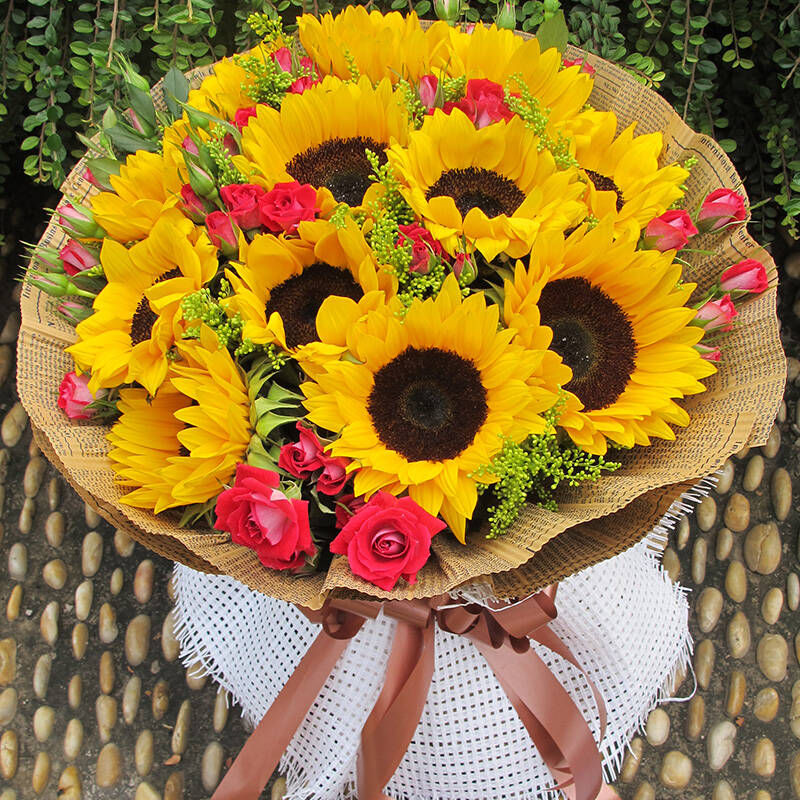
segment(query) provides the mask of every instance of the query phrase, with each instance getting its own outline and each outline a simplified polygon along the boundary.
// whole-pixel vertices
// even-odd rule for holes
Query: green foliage
[[[769,200],[755,211],[755,233],[764,240],[773,239],[779,229],[795,237],[800,216],[800,150],[795,121],[800,115],[800,6],[792,0],[631,0],[627,4],[600,0],[524,0],[510,5],[492,0],[470,0],[461,4],[466,21],[493,20],[501,10],[516,17],[517,29],[534,32],[546,21],[542,34],[560,39],[558,17],[563,10],[571,33],[570,42],[623,65],[642,82],[659,90],[694,128],[717,138],[736,163],[753,202]],[[59,185],[74,159],[84,151],[74,132],[101,121],[110,104],[122,109],[124,83],[151,83],[162,77],[172,65],[182,72],[255,45],[261,33],[271,34],[280,21],[289,34],[295,29],[295,18],[302,12],[322,13],[343,8],[343,0],[221,0],[0,0],[0,123],[0,183],[13,153],[23,151],[25,171],[38,181]],[[417,11],[420,16],[434,16],[431,0],[381,0],[375,8]],[[115,133],[131,146],[135,143],[123,125]],[[258,33],[246,23],[255,14]]]

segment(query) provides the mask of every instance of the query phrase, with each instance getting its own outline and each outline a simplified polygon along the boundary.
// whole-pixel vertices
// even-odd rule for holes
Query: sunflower
[[[182,181],[175,165],[158,154],[141,150],[129,156],[120,168],[120,174],[109,177],[114,192],[101,192],[91,198],[91,206],[96,222],[114,239],[123,243],[140,240],[148,236],[157,220],[166,209],[177,204]]]
[[[304,347],[319,339],[316,327],[317,312],[325,299],[331,296],[347,298],[356,303],[368,293],[382,290],[388,298],[396,293],[396,279],[380,267],[355,222],[349,218],[343,228],[323,220],[300,223],[297,238],[276,237],[270,234],[257,235],[241,256],[243,262],[227,273],[235,292],[227,302],[229,314],[240,313],[244,321],[243,337],[256,344],[277,343],[284,349],[293,351],[300,359],[320,349]]]
[[[675,163],[660,168],[658,160],[663,150],[663,138],[660,132],[634,136],[635,123],[627,127],[617,136],[617,118],[613,112],[589,111],[584,116],[588,124],[574,139],[576,158],[587,179],[586,201],[592,215],[601,220],[608,216],[614,217],[614,228],[617,235],[628,235],[635,239],[650,220],[662,213],[683,196],[682,186],[690,174],[688,170]]]
[[[91,372],[89,386],[91,391],[137,381],[153,395],[167,375],[170,350],[183,331],[181,299],[201,288],[215,275],[218,267],[217,252],[204,232],[200,232],[176,209],[169,209],[158,220],[147,238],[127,249],[114,240],[104,240],[100,258],[108,283],[93,302],[94,313],[75,328],[79,341],[67,349],[81,368]]]
[[[431,233],[451,255],[458,251],[463,238],[489,261],[503,251],[515,259],[527,254],[540,230],[554,229],[563,231],[586,217],[586,206],[578,200],[584,189],[576,169],[558,170],[549,151],[537,152],[538,139],[519,117],[477,129],[463,112],[455,108],[449,115],[436,110],[419,131],[411,133],[407,147],[397,144],[388,149],[388,157],[400,180],[403,196]]]
[[[385,14],[375,10],[368,12],[362,5],[348,7],[334,17],[330,12],[318,19],[307,13],[298,19],[299,39],[307,53],[311,56],[323,75],[333,75],[344,80],[351,79],[353,67],[376,83],[386,77],[394,82],[400,78],[414,79],[431,72],[433,68],[444,64],[444,42],[436,30],[423,31],[416,14],[412,12],[405,16],[396,11]]]
[[[350,458],[355,475],[355,494],[369,496],[381,489],[396,495],[406,491],[420,506],[433,515],[441,514],[459,540],[464,542],[466,518],[471,518],[478,498],[474,472],[487,464],[502,447],[504,437],[517,441],[546,427],[540,413],[553,405],[558,394],[541,369],[544,353],[515,345],[515,329],[498,330],[499,307],[487,304],[481,293],[463,299],[456,278],[448,276],[437,298],[413,302],[402,321],[399,316],[400,304],[395,300],[368,314],[344,333],[352,357],[328,364],[325,371],[301,385],[310,421],[338,435],[329,448],[333,456]],[[491,474],[480,479],[491,483]]]
[[[109,455],[119,483],[134,489],[122,499],[125,504],[152,509],[157,513],[176,506],[206,502],[215,497],[234,476],[236,465],[243,462],[252,433],[250,422],[250,405],[244,377],[226,349],[220,348],[214,334],[205,327],[200,341],[182,341],[176,345],[179,358],[166,381],[152,399],[144,389],[125,389],[121,391],[120,409],[122,414],[108,435],[112,448]]]
[[[366,77],[355,83],[344,83],[328,76],[320,83],[302,93],[286,95],[279,111],[260,105],[257,117],[251,118],[242,135],[243,156],[234,157],[234,162],[245,175],[255,174],[252,180],[271,188],[277,182],[293,181],[329,189],[336,201],[357,207],[364,202],[365,193],[372,185],[372,168],[366,156],[367,149],[376,153],[380,162],[385,162],[385,151],[391,140],[406,142],[408,127],[407,114],[393,95],[390,81],[382,80],[375,89]]]
[[[568,134],[572,125],[582,116],[582,110],[588,101],[593,85],[591,76],[580,71],[580,66],[561,68],[561,53],[554,47],[542,52],[537,38],[525,40],[511,31],[477,23],[469,34],[440,21],[431,28],[431,35],[437,36],[443,34],[446,38],[446,72],[448,76],[470,79],[488,79],[505,87],[508,80],[511,93],[521,91],[520,80],[540,105],[542,112],[547,113],[551,133],[556,135],[560,132]]]
[[[543,235],[534,245],[528,271],[518,267],[513,285],[507,282],[504,315],[515,326],[514,315],[526,319],[534,302],[542,323],[553,330],[552,348],[572,371],[571,379],[562,387],[581,403],[558,421],[578,445],[591,452],[605,453],[607,440],[626,447],[650,444],[651,437],[675,439],[671,425],[686,426],[689,414],[673,400],[705,390],[700,380],[716,371],[693,347],[704,335],[700,327],[690,325],[696,311],[686,306],[695,284],[680,284],[681,268],[668,253],[636,250],[634,241],[614,239],[610,220],[587,233],[582,227],[566,240],[556,235]]]

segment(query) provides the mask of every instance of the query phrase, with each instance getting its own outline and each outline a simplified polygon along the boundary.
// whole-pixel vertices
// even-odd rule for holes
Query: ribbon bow
[[[435,625],[450,633],[468,637],[485,658],[552,774],[570,800],[593,800],[605,796],[602,778],[601,758],[589,726],[562,685],[530,645],[533,638],[581,669],[570,650],[547,625],[556,617],[555,586],[517,603],[487,608],[443,595],[425,600],[379,602],[330,598],[318,613],[298,607],[312,622],[322,623],[322,629],[218,786],[212,800],[257,800],[338,659],[367,618],[375,618],[382,612],[398,621],[382,690],[362,730],[358,764],[358,800],[386,800],[383,792],[403,758],[422,715],[434,670]],[[598,691],[589,680],[599,710],[602,736],[605,728],[605,709]]]

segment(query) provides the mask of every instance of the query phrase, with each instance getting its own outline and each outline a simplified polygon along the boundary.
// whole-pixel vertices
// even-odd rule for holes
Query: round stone
[[[115,785],[119,781],[121,770],[121,756],[120,751],[117,745],[113,743],[108,743],[103,746],[98,756],[96,770],[96,785],[102,788],[107,788]]]
[[[670,720],[669,716],[665,710],[660,708],[655,708],[648,716],[645,728],[645,735],[648,742],[653,746],[660,746],[666,741],[669,735],[670,727]]]
[[[718,494],[726,494],[730,489],[732,485],[735,473],[734,462],[729,457],[725,462],[720,471],[715,489]]]
[[[10,638],[0,640],[0,685],[7,685],[15,680],[17,672],[17,644],[15,640]]]
[[[58,601],[51,601],[45,608],[41,616],[40,623],[40,631],[43,639],[52,647],[57,640],[60,614],[60,607]]]
[[[786,595],[787,605],[790,610],[795,611],[800,607],[800,579],[796,572],[792,572],[787,576],[786,589]]]
[[[180,645],[175,633],[175,619],[174,610],[170,610],[165,617],[162,627],[161,643],[163,656],[167,662],[173,662],[178,658],[180,651]]]
[[[716,521],[717,509],[714,499],[710,496],[706,496],[701,500],[696,509],[696,517],[698,526],[701,531],[708,531],[712,529]]]
[[[132,725],[137,714],[141,696],[141,690],[142,684],[141,679],[135,675],[129,678],[124,689],[122,701],[122,708],[123,718],[126,724]]]
[[[112,606],[106,602],[101,607],[99,612],[98,633],[101,642],[105,644],[109,644],[117,639],[119,631],[116,621],[116,614]]]
[[[23,478],[23,490],[26,497],[32,498],[36,496],[41,486],[43,478],[47,468],[47,464],[44,458],[37,456],[29,461],[26,467]]]
[[[0,436],[4,445],[9,448],[13,448],[20,440],[27,425],[28,419],[27,413],[20,402],[16,402],[6,414],[0,426]]]
[[[688,517],[684,514],[678,522],[676,532],[676,545],[679,551],[683,550],[688,542],[691,534],[691,529]]]
[[[689,741],[697,741],[701,734],[704,726],[705,718],[705,703],[703,695],[698,693],[690,700],[688,704],[686,724],[686,736]]]
[[[718,561],[726,560],[730,555],[733,545],[733,533],[728,529],[723,527],[718,530],[716,538],[715,555]]]
[[[47,752],[42,751],[36,754],[31,781],[32,788],[36,794],[40,794],[45,788],[49,780],[51,766],[50,757]]]
[[[54,477],[49,480],[47,489],[48,501],[48,505],[51,511],[55,511],[59,506],[61,498],[61,481],[56,477]]]
[[[139,564],[134,577],[134,595],[136,599],[140,604],[144,604],[148,602],[152,595],[153,586],[154,568],[153,562],[149,559],[146,559]]]
[[[778,567],[781,557],[781,540],[776,523],[771,522],[754,526],[747,534],[744,543],[744,555],[748,568],[760,574],[771,574]]]
[[[67,574],[66,566],[61,559],[55,559],[46,563],[42,572],[43,579],[50,588],[57,590],[61,590],[64,586],[66,582]]]
[[[780,428],[776,425],[773,424],[766,443],[761,449],[764,456],[769,459],[774,458],[777,454],[780,448],[781,438]]]
[[[121,530],[117,529],[114,535],[114,545],[115,549],[120,556],[124,558],[130,557],[134,551],[135,547],[135,542],[128,534]]]
[[[672,789],[684,789],[688,784],[691,779],[692,771],[692,763],[688,756],[681,752],[673,750],[666,754],[662,762],[661,768],[659,776],[662,784],[667,788]]]
[[[776,759],[774,746],[772,742],[769,738],[763,737],[757,741],[752,753],[751,760],[751,764],[753,772],[761,777],[768,778],[774,774],[776,765]]]
[[[792,494],[792,489],[791,478],[787,470],[782,467],[778,467],[773,474],[770,482],[771,496],[775,518],[780,521],[784,521],[787,517],[791,508]]]
[[[99,695],[96,700],[96,717],[98,734],[101,742],[108,742],[111,737],[111,733],[116,723],[117,717],[117,703],[116,699],[107,695]]]
[[[88,503],[84,503],[84,517],[88,527],[94,529],[102,522],[102,518],[94,507],[93,507]]]
[[[201,776],[202,784],[207,793],[213,792],[219,783],[224,756],[224,752],[222,746],[219,742],[213,741],[207,745],[202,757],[201,764]]]
[[[47,694],[52,666],[53,657],[49,654],[44,654],[38,658],[35,666],[32,681],[34,693],[37,699],[43,700]]]
[[[715,587],[705,587],[699,594],[696,607],[697,624],[701,632],[708,633],[712,631],[717,625],[723,605],[723,594]]]
[[[712,800],[736,800],[736,796],[730,783],[726,780],[722,780],[717,783],[714,788],[712,794]]]
[[[728,692],[726,700],[726,714],[731,717],[736,717],[741,713],[744,701],[746,688],[746,679],[744,673],[739,670],[732,670],[729,681]]]
[[[786,676],[788,660],[788,645],[785,639],[778,634],[764,634],[759,641],[757,648],[757,662],[763,674],[772,682],[781,682]]]
[[[63,514],[57,510],[49,514],[45,523],[45,535],[48,542],[51,546],[56,548],[60,547],[63,541],[65,528],[65,523]]]
[[[0,725],[4,726],[12,721],[16,713],[18,701],[18,693],[16,688],[12,687],[8,687],[0,693]]]
[[[82,571],[84,576],[88,578],[93,577],[97,572],[101,562],[103,550],[103,543],[102,536],[96,531],[91,531],[84,536],[82,548]]]
[[[743,612],[737,611],[729,622],[726,634],[726,638],[729,652],[733,658],[742,658],[748,653],[751,643],[751,636],[749,622]]]
[[[760,486],[764,472],[764,460],[762,455],[754,455],[749,460],[746,468],[742,483],[744,490],[749,492],[753,492]]]
[[[82,692],[82,679],[80,675],[76,673],[70,680],[67,693],[69,706],[73,709],[76,709],[80,707]]]
[[[142,777],[149,775],[153,764],[153,733],[149,730],[143,730],[137,738],[134,750],[134,756],[136,771]]]
[[[662,558],[662,565],[667,574],[672,581],[676,582],[680,575],[681,567],[679,559],[673,548],[667,547],[664,551]]]
[[[163,800],[184,800],[184,775],[182,771],[178,771],[171,774],[167,779],[164,789],[164,795]]]
[[[17,735],[14,730],[8,729],[0,737],[0,775],[7,780],[11,780],[16,774],[18,762],[18,752],[19,748]]]
[[[746,598],[747,590],[747,580],[746,571],[743,564],[739,561],[731,561],[726,572],[725,583],[725,588],[728,595],[734,602],[742,602]]]
[[[729,499],[725,509],[724,518],[724,522],[726,527],[735,532],[743,531],[747,528],[750,518],[750,506],[747,497],[739,493],[734,493]]]
[[[792,759],[790,767],[790,780],[795,798],[800,798],[800,752],[796,752]]]
[[[85,621],[88,617],[91,610],[93,599],[93,585],[92,581],[87,579],[80,583],[75,590],[75,612],[76,616],[79,621]]]
[[[704,639],[696,647],[694,660],[695,674],[698,684],[703,689],[707,689],[710,681],[713,670],[715,658],[715,651],[713,642],[708,639]]]
[[[795,737],[800,738],[800,692],[793,691],[792,701],[789,718],[791,731]],[[798,687],[798,683],[796,682],[794,687]]]
[[[85,623],[79,622],[73,627],[72,634],[72,645],[73,655],[76,660],[82,660],[85,654],[88,644],[88,629]]]
[[[707,544],[706,539],[698,538],[695,542],[693,547],[691,565],[691,571],[692,579],[696,584],[700,584],[704,581],[706,572],[707,552]]]
[[[33,730],[35,738],[39,743],[43,743],[47,741],[52,733],[55,721],[55,713],[53,708],[48,706],[40,706],[33,715]]]
[[[147,782],[142,782],[137,787],[134,800],[161,800],[161,797],[157,791]]]
[[[27,574],[27,567],[28,561],[26,545],[20,542],[15,542],[9,550],[8,557],[8,570],[10,578],[15,581],[23,581]]]
[[[124,581],[124,574],[121,568],[117,567],[113,571],[110,579],[109,586],[111,594],[115,596],[119,595],[119,594],[122,589]]]
[[[762,617],[767,624],[772,625],[776,623],[779,619],[783,604],[783,593],[778,587],[773,587],[766,592],[762,601],[761,608]]]
[[[718,771],[724,767],[734,752],[737,729],[735,725],[727,719],[713,725],[710,730],[706,742],[708,764],[711,770]]]
[[[25,498],[18,520],[18,527],[20,534],[27,535],[31,532],[33,525],[33,521],[36,509],[35,506],[35,501],[31,498]]]
[[[100,658],[99,677],[99,684],[101,692],[105,694],[110,694],[113,690],[115,679],[115,672],[112,653],[109,651],[104,651]]]
[[[271,792],[270,800],[283,800],[286,794],[287,790],[286,780],[283,776],[279,776],[274,782]]]
[[[214,704],[213,719],[213,726],[214,730],[217,734],[221,733],[227,723],[229,703],[227,690],[218,688]]]
[[[754,700],[753,711],[756,718],[763,722],[769,722],[773,720],[777,714],[779,707],[779,696],[776,690],[772,687],[766,687],[759,691]]]
[[[191,717],[191,706],[189,700],[184,700],[179,709],[171,740],[172,752],[180,756],[184,753],[188,740],[189,728]]]
[[[82,722],[76,718],[71,718],[67,725],[64,739],[63,750],[66,761],[75,761],[81,753],[83,747],[84,737],[84,731]]]
[[[9,596],[6,612],[7,619],[9,622],[13,622],[19,618],[23,593],[23,589],[22,584],[16,584],[13,588]]]
[[[136,616],[129,624],[126,630],[125,637],[125,653],[129,664],[134,667],[139,666],[146,658],[149,653],[151,620],[148,615],[141,614]]]
[[[169,707],[169,687],[166,681],[162,679],[155,684],[153,689],[151,701],[153,718],[157,721],[161,720]]]
[[[58,782],[59,800],[81,800],[82,796],[82,786],[79,774],[76,768],[70,765],[63,770]]]

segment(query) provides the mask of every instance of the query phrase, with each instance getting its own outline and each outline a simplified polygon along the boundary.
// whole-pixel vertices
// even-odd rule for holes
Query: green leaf
[[[544,20],[536,32],[536,38],[539,42],[542,51],[555,47],[562,54],[567,46],[569,32],[566,23],[563,11],[559,10],[558,12],[548,19]]]
[[[157,152],[159,148],[157,144],[142,136],[131,129],[127,129],[120,124],[118,124],[105,130],[111,140],[115,148],[126,153],[132,153],[138,150],[145,150],[151,152]]]
[[[189,82],[181,71],[172,66],[164,78],[163,85],[164,99],[168,109],[173,118],[179,118],[181,115],[181,109],[180,104],[187,101],[190,87]]]
[[[155,110],[152,99],[148,93],[128,83],[127,91],[132,108],[141,122],[148,124],[152,128],[156,128],[156,117]]]

